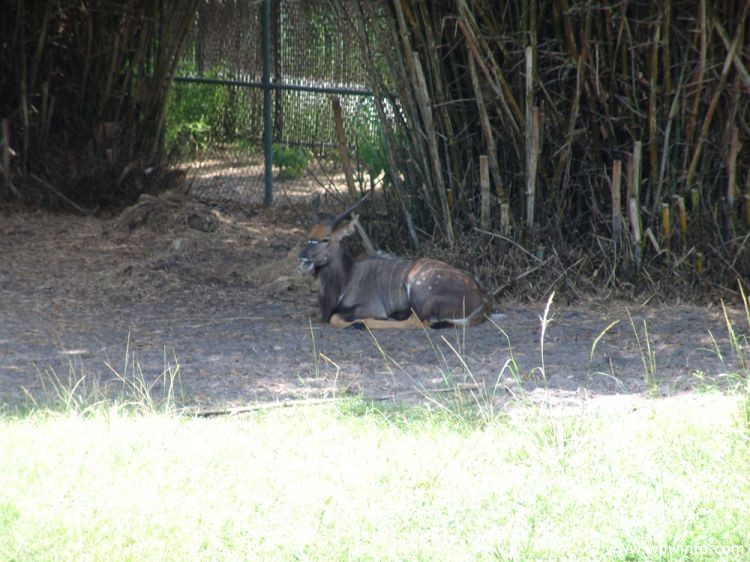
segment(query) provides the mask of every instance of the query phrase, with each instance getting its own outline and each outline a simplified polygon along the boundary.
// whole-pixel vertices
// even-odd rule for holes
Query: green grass
[[[368,560],[620,560],[747,559],[750,553],[750,436],[738,418],[738,399],[715,393],[653,400],[631,397],[592,400],[586,409],[566,414],[542,414],[538,408],[520,406],[488,423],[472,424],[426,409],[379,412],[356,400],[337,405],[275,410],[239,417],[201,419],[169,414],[127,413],[121,408],[102,406],[85,414],[41,412],[0,419],[0,560],[239,560],[243,559]],[[743,547],[745,552],[714,554],[713,548]]]

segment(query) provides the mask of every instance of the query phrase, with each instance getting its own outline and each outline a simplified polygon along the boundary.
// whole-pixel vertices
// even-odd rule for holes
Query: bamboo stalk
[[[646,237],[649,241],[657,254],[661,253],[661,248],[651,228],[649,227],[645,229],[644,233]]]
[[[621,206],[621,190],[622,168],[622,160],[615,160],[613,163],[611,185],[612,217],[612,236],[616,248],[618,247],[621,239],[622,211]]]
[[[660,94],[657,87],[659,68],[659,47],[661,35],[661,21],[657,21],[654,27],[653,45],[651,51],[649,86],[648,117],[650,177],[648,189],[653,198],[654,206],[659,202],[662,187],[659,183],[659,144],[657,124]],[[646,197],[646,204],[652,200]]]
[[[492,131],[488,112],[484,102],[476,71],[476,67],[473,55],[469,54],[469,70],[480,119],[480,123],[488,156],[484,156],[485,160],[489,159],[489,166],[495,181],[496,191],[501,201],[506,201],[506,195],[498,163],[494,137]]]
[[[411,245],[414,250],[418,250],[420,245],[412,215],[407,204],[405,191],[401,181],[394,148],[391,139],[395,136],[383,105],[383,97],[379,80],[372,80],[374,102],[379,121],[383,127],[384,131],[383,139],[388,167],[395,190],[396,197],[403,212]],[[365,18],[364,12],[360,10],[355,20],[358,39],[363,47],[365,54],[365,62],[371,76],[378,76],[378,72],[373,62],[373,58],[364,24]],[[403,65],[403,61],[399,60],[397,64]],[[390,32],[396,33],[391,27]],[[408,102],[411,98],[406,96]]]
[[[681,239],[683,244],[687,245],[688,241],[687,239],[688,231],[687,214],[686,212],[684,198],[681,196],[676,196],[675,199],[678,212],[678,216],[680,231]]]
[[[1,122],[2,128],[2,173],[8,196],[20,197],[20,193],[14,185],[12,181],[10,166],[11,149],[10,144],[10,124],[8,118],[3,118]],[[2,196],[1,191],[0,196]]]
[[[700,191],[696,188],[692,188],[690,191],[691,213],[696,216],[699,214],[700,208]],[[684,208],[684,199],[682,205]]]
[[[440,46],[434,36],[440,32],[440,27],[433,31],[431,16],[427,3],[420,2],[415,5],[415,10],[420,17],[420,21],[415,22],[415,29],[422,29],[424,38],[422,51],[430,80],[430,90],[434,99],[432,112],[436,114],[436,120],[440,125],[440,139],[456,139],[456,133],[450,112],[451,108],[446,91],[449,87],[450,59],[443,59],[439,56]],[[454,191],[457,185],[457,178],[461,178],[464,172],[459,153],[459,147],[456,142],[442,142],[442,152],[444,156],[445,166],[451,172],[447,179],[446,192],[450,209],[454,207],[457,195]],[[463,68],[463,59],[461,66]]]
[[[540,150],[540,113],[538,107],[533,107],[531,121],[530,125],[531,129],[531,144],[528,155],[527,181],[526,190],[526,223],[530,233],[533,233],[535,201],[537,178],[538,163]]]
[[[669,203],[661,203],[661,211],[662,233],[662,240],[664,241],[664,245],[668,248],[670,244],[671,228],[670,222]]]
[[[703,122],[696,147],[687,172],[686,186],[692,186],[694,178],[703,147],[707,139],[709,129],[722,92],[726,83],[727,78],[740,42],[743,39],[745,22],[750,6],[750,0],[746,0],[739,21],[732,44],[726,57],[722,69],[718,84],[715,89],[705,116]]]
[[[458,22],[458,26],[465,36],[467,45],[472,55],[493,91],[497,96],[504,115],[506,116],[505,122],[515,134],[520,141],[522,135],[519,124],[522,120],[522,115],[511,89],[501,70],[492,57],[485,58],[481,52],[485,53],[489,50],[479,40],[466,22],[470,21],[476,25],[467,8],[464,0],[458,0],[459,9],[462,15]],[[493,66],[491,70],[488,65]]]
[[[501,203],[500,210],[500,230],[502,235],[506,236],[510,236],[510,205],[507,203]]]
[[[483,230],[490,230],[491,216],[490,217],[491,207],[491,202],[490,185],[488,159],[486,155],[480,155],[479,160],[480,179],[481,199],[480,226]]]
[[[337,96],[331,96],[331,102],[334,125],[336,134],[339,152],[349,194],[353,198],[357,197],[355,182],[344,129],[340,101]]]
[[[662,37],[662,69],[664,97],[664,107],[670,104],[669,99],[672,95],[671,68],[670,29],[671,31],[671,0],[663,0]]]
[[[573,31],[573,25],[570,16],[570,9],[567,0],[557,0],[559,6],[559,10],[562,16],[563,20],[565,34],[568,45],[568,51],[571,59],[577,62],[579,56]]]
[[[628,201],[628,207],[631,229],[632,244],[636,261],[636,262],[640,267],[641,259],[641,248],[642,230],[639,209],[637,200],[631,197]]]
[[[741,145],[739,138],[739,127],[733,127],[727,160],[727,190],[726,195],[728,210],[731,213],[738,192],[737,185],[737,158]]]
[[[659,176],[655,198],[655,202],[661,200],[667,167],[667,163],[671,147],[670,142],[672,127],[674,121],[677,115],[679,108],[680,93],[683,86],[684,71],[685,67],[683,65],[678,82],[677,89],[673,97],[667,120],[662,147],[662,154],[659,171]]]
[[[53,4],[53,0],[48,0],[44,11],[41,29],[38,38],[36,50],[32,61],[31,78],[29,85],[32,89],[35,89],[43,52],[46,44],[49,26]]]
[[[411,52],[416,72],[416,88],[418,105],[421,113],[434,175],[439,198],[442,206],[445,233],[448,242],[452,247],[454,240],[454,234],[446,187],[444,181],[438,148],[437,137],[432,112],[432,107],[418,53]]]
[[[394,185],[397,198],[401,206],[404,216],[411,245],[414,250],[418,250],[420,245],[412,215],[407,205],[405,192],[398,171],[395,153],[391,140],[393,136],[390,125],[387,119],[380,94],[379,88],[376,84],[374,87],[374,97],[376,110],[379,116],[379,120],[384,127],[384,145],[386,149],[386,157],[392,181]]]
[[[628,159],[627,180],[627,195],[628,199],[633,198],[640,202],[641,161],[642,147],[641,141],[635,141],[632,152],[627,155]]]
[[[534,110],[534,60],[533,47],[525,47],[525,149],[526,171],[526,226],[529,232],[533,232],[534,212],[534,202],[536,182],[537,154],[534,147],[536,131],[535,131],[533,114]]]
[[[736,70],[742,81],[743,85],[746,90],[750,90],[750,73],[742,60],[739,52],[735,51],[733,61]],[[728,51],[731,49],[731,42],[726,32],[721,24],[718,20],[714,20],[713,24],[723,43]]]
[[[566,166],[569,162],[575,132],[575,128],[579,113],[581,86],[583,77],[584,63],[582,56],[578,61],[577,65],[576,80],[576,86],[569,117],[565,141],[565,143],[560,153],[554,173],[551,185],[553,189],[559,189],[562,176]]]
[[[366,251],[368,255],[372,256],[377,253],[376,249],[369,236],[360,223],[358,214],[352,212],[352,218],[351,222],[355,227],[359,234]]]
[[[469,30],[477,29],[477,25],[472,13],[465,0],[457,0],[458,11],[461,17],[459,25],[465,33],[469,32],[473,36],[469,44],[478,45],[480,51],[476,59],[480,67],[490,83],[495,79],[499,82],[500,88],[496,91],[501,100],[506,106],[519,133],[520,129],[519,125],[522,121],[523,117],[520,107],[513,94],[513,90],[507,80],[493,53],[493,46],[489,45],[485,39],[479,37]]]
[[[707,37],[708,33],[707,28],[706,0],[699,0],[698,18],[699,50],[698,67],[696,70],[696,77],[693,81],[694,87],[694,96],[688,113],[688,117],[686,125],[686,142],[688,146],[692,144],[697,127],[698,111],[702,93],[704,87],[703,82],[706,66],[708,42]],[[684,151],[685,161],[682,167],[687,167],[688,150]],[[686,105],[687,103],[687,92],[686,94]]]

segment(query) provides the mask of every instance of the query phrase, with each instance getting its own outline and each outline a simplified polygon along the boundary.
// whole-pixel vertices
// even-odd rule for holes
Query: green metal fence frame
[[[365,89],[312,86],[296,84],[286,84],[271,81],[271,35],[270,31],[271,13],[271,0],[263,0],[262,9],[262,40],[263,70],[261,82],[254,81],[232,80],[205,78],[194,76],[176,76],[174,82],[210,84],[247,88],[262,89],[263,93],[263,139],[264,161],[264,205],[269,206],[273,203],[272,147],[273,141],[273,109],[272,92],[278,90],[296,91],[342,95],[373,96],[372,92]]]

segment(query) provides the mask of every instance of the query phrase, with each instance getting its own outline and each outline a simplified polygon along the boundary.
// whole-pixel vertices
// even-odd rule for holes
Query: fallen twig
[[[47,181],[37,175],[32,173],[30,177],[36,181],[42,186],[50,191],[68,205],[84,216],[88,216],[92,214],[91,212],[81,207],[64,195]]]
[[[205,410],[201,410],[193,412],[194,417],[206,417],[229,416],[256,411],[273,409],[317,405],[331,403],[341,400],[338,398],[318,398],[314,399],[285,400],[270,402],[264,402],[242,406],[229,408]]]

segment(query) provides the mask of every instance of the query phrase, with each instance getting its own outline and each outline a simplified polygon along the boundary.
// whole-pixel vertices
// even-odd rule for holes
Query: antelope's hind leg
[[[420,320],[413,312],[412,315],[403,320],[397,320],[370,318],[360,318],[352,320],[348,320],[339,314],[335,314],[331,317],[330,324],[335,327],[340,328],[344,328],[351,327],[361,329],[366,327],[371,330],[378,329],[411,329],[425,327],[429,326],[428,322]]]

